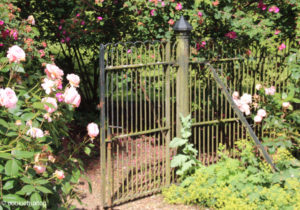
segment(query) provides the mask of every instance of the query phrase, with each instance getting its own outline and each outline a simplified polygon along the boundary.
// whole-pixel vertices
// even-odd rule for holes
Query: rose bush
[[[0,6],[0,29],[2,37],[0,48],[0,173],[0,190],[1,208],[11,209],[8,202],[45,202],[48,208],[56,208],[70,209],[72,199],[79,198],[76,186],[84,170],[81,160],[76,158],[77,154],[83,150],[89,155],[93,146],[88,137],[79,144],[69,142],[67,149],[63,147],[62,138],[70,138],[68,123],[72,122],[74,110],[80,105],[81,96],[75,88],[79,85],[79,80],[75,74],[68,85],[63,85],[64,72],[55,63],[54,57],[50,56],[45,44],[34,40],[40,33],[33,25],[35,24],[34,16],[30,16],[25,20],[18,17],[19,9],[9,1],[4,1]],[[38,209],[43,206],[32,206],[33,209]],[[72,153],[65,153],[68,148]],[[72,89],[72,95],[68,92]],[[43,56],[40,54],[43,49]]]

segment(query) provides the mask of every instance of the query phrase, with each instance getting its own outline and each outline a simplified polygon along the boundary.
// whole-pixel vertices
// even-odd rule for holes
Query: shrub
[[[16,6],[5,1],[0,8],[0,32],[6,36],[1,40],[0,63],[0,139],[0,187],[1,205],[7,209],[11,209],[10,202],[16,203],[20,206],[26,202],[37,202],[41,205],[29,207],[35,209],[40,209],[43,201],[47,204],[44,208],[62,208],[69,209],[71,200],[78,197],[76,186],[84,170],[82,162],[74,157],[84,147],[85,152],[89,154],[93,145],[88,137],[79,144],[62,145],[62,139],[69,137],[67,124],[72,121],[74,109],[79,106],[81,97],[76,89],[79,82],[76,76],[68,76],[69,84],[63,88],[63,78],[64,72],[54,63],[54,59],[50,59],[45,51],[45,44],[36,42],[35,38],[39,33],[33,26],[35,17],[31,16],[26,20],[19,19]],[[98,134],[94,128],[92,139]],[[68,148],[72,153],[64,153]],[[40,46],[44,46],[42,52]],[[43,75],[41,70],[46,71]]]

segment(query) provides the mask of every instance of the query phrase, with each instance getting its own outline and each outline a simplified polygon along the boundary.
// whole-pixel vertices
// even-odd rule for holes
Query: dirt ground
[[[82,210],[93,210],[102,209],[100,202],[100,168],[99,159],[92,160],[88,160],[86,174],[86,176],[90,179],[93,190],[92,194],[89,193],[88,183],[84,180],[81,181],[78,187],[81,192],[82,202],[85,204],[81,205],[76,201],[74,201],[74,205],[78,208],[75,209]],[[197,207],[193,206],[177,205],[171,205],[163,201],[163,196],[159,194],[158,194],[140,199],[126,203],[122,205],[114,207],[113,209],[118,210],[177,210],[189,210],[204,209]]]

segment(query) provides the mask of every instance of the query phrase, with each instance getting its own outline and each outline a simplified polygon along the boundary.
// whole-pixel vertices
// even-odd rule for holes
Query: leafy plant
[[[277,164],[290,164],[287,168],[279,172],[273,173],[267,163],[257,155],[256,150],[252,142],[248,140],[241,140],[236,143],[238,151],[234,154],[239,154],[238,159],[234,159],[230,157],[223,151],[219,151],[222,157],[218,163],[205,167],[201,167],[192,175],[185,178],[179,186],[173,185],[169,188],[162,191],[167,202],[172,203],[196,204],[200,206],[216,209],[298,209],[300,205],[299,189],[300,185],[300,176],[299,161],[294,158],[287,150],[277,152],[277,157],[273,157]]]
[[[191,115],[189,115],[186,117],[181,116],[180,118],[182,123],[181,134],[181,138],[177,137],[174,138],[170,143],[170,147],[172,148],[176,148],[177,150],[177,154],[172,158],[171,163],[171,167],[176,168],[177,168],[176,173],[182,179],[192,174],[198,167],[200,163],[197,159],[198,150],[197,152],[197,150],[193,148],[193,144],[189,143],[189,139],[192,134],[191,131]]]

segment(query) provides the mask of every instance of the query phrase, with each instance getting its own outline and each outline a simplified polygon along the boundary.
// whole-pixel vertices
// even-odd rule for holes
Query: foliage
[[[86,138],[79,144],[62,145],[63,139],[70,138],[68,124],[73,118],[74,107],[78,105],[70,101],[59,101],[57,94],[67,96],[66,91],[72,88],[71,84],[66,85],[64,92],[60,86],[62,78],[57,73],[63,72],[53,63],[54,59],[50,58],[45,44],[36,40],[40,32],[34,27],[34,23],[31,18],[24,20],[18,16],[19,9],[13,5],[14,1],[3,1],[0,5],[0,28],[2,35],[0,53],[0,136],[0,184],[1,208],[12,209],[8,202],[18,202],[21,206],[23,202],[47,202],[45,208],[58,208],[69,209],[71,199],[78,198],[76,186],[83,172],[83,163],[74,157],[84,147],[87,152],[94,145],[89,143],[90,139]],[[50,80],[50,75],[55,77],[57,84],[48,89],[44,86],[46,79]],[[50,61],[55,68],[57,72],[49,73],[49,65]],[[41,209],[42,205],[27,207],[33,209]],[[47,75],[41,74],[44,69]],[[20,51],[12,51],[13,47]],[[72,151],[69,155],[67,150]],[[9,90],[9,94],[5,92]]]
[[[181,116],[182,127],[181,130],[181,139],[180,137],[176,137],[170,142],[170,146],[171,148],[175,148],[177,149],[177,153],[173,158],[171,161],[171,167],[177,168],[176,173],[176,174],[180,176],[180,179],[183,179],[188,176],[192,174],[199,165],[199,160],[198,162],[197,157],[198,152],[197,150],[193,148],[193,144],[189,143],[189,139],[192,134],[191,131],[191,115],[189,115],[186,117]]]
[[[192,35],[195,53],[197,57],[207,57],[211,53],[215,58],[225,54],[229,57],[233,55],[234,50],[238,50],[238,54],[243,56],[251,53],[259,57],[256,52],[249,50],[249,46],[253,44],[261,48],[260,54],[267,52],[276,54],[283,41],[289,39],[293,45],[297,46],[300,39],[300,21],[298,17],[300,4],[295,0],[276,1],[272,0],[254,1],[242,0],[238,1],[230,0],[222,1],[204,0],[184,1],[166,0],[162,1],[154,0],[147,1],[143,0],[119,0],[111,1],[89,0],[71,0],[47,1],[30,0],[16,2],[21,9],[21,14],[23,18],[33,15],[40,32],[39,38],[46,41],[51,47],[52,52],[59,55],[58,63],[68,72],[75,71],[82,79],[85,85],[80,87],[82,97],[85,110],[98,105],[97,90],[99,44],[108,42],[174,39],[172,28],[175,22],[183,15],[187,18],[193,27]],[[275,5],[280,11],[268,11]],[[260,6],[261,2],[266,6],[265,10]]]
[[[299,161],[294,158],[285,148],[279,148],[275,156],[273,157],[278,165],[282,164],[287,166],[279,172],[272,173],[269,165],[256,154],[254,145],[246,140],[237,141],[237,150],[235,154],[239,154],[239,159],[233,159],[223,152],[219,151],[222,157],[220,161],[216,164],[208,166],[202,166],[191,176],[186,178],[179,186],[173,185],[169,188],[163,191],[166,201],[173,203],[195,204],[211,208],[232,209],[298,209],[300,206],[299,192],[300,182],[300,176]]]

